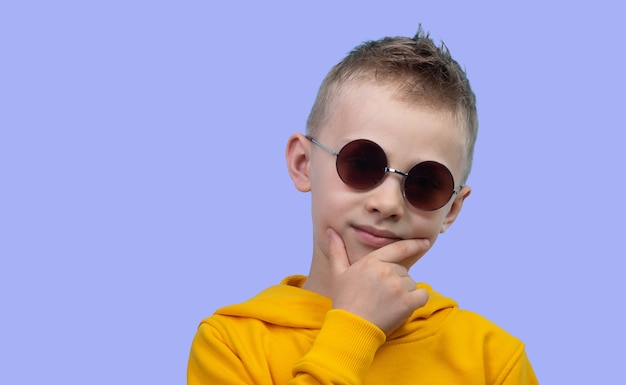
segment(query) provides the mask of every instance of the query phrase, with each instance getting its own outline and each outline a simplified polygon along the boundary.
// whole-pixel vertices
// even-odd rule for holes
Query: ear
[[[291,178],[296,188],[297,189],[302,192],[307,192],[311,190],[310,175],[310,142],[304,135],[297,133],[291,136],[288,141],[286,151],[287,168]]]
[[[469,196],[471,192],[471,188],[468,186],[463,186],[460,190],[455,196],[454,200],[450,209],[448,213],[444,219],[442,225],[440,229],[440,233],[444,233],[454,222],[458,216],[462,208],[464,200]]]

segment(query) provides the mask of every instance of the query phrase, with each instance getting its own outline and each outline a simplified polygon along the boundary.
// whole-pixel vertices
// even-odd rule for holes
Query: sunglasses
[[[380,184],[387,173],[395,173],[404,177],[403,193],[405,198],[412,206],[424,211],[433,211],[445,206],[453,195],[459,192],[463,185],[454,190],[454,179],[452,174],[446,166],[435,161],[427,161],[421,162],[411,168],[407,173],[388,167],[387,157],[383,149],[377,143],[364,139],[358,139],[350,142],[343,146],[339,152],[335,152],[312,137],[306,136],[309,140],[329,153],[336,157],[336,167],[339,177],[347,186],[359,190],[368,190]]]

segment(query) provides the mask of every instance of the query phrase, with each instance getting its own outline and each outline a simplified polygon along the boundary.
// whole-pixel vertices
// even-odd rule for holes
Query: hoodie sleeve
[[[371,365],[377,350],[385,342],[386,336],[378,327],[351,313],[341,310],[332,310],[327,313],[326,320],[310,351],[300,360],[296,363],[293,369],[294,378],[288,385],[313,384],[361,384],[367,372]]]
[[[200,325],[192,343],[188,364],[187,377],[187,385],[213,384],[228,385],[255,384],[254,379],[250,378],[248,372],[239,357],[235,354],[224,340],[218,331],[211,325],[203,322]]]
[[[539,385],[538,379],[537,379],[529,360],[524,350],[522,350],[511,363],[508,371],[504,373],[503,379],[497,381],[497,384],[508,385]]]
[[[332,310],[327,313],[325,321],[310,350],[294,363],[285,363],[278,357],[249,357],[243,358],[246,353],[238,353],[216,328],[206,323],[201,324],[192,344],[188,366],[187,381],[189,385],[211,384],[230,385],[266,385],[287,384],[291,385],[318,384],[356,385],[361,384],[373,360],[375,353],[385,341],[385,334],[374,325],[348,312],[341,310]],[[287,377],[281,377],[280,373],[285,373]],[[282,369],[283,364],[290,366]]]

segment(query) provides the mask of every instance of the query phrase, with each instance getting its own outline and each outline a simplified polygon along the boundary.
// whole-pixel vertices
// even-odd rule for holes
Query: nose
[[[366,207],[367,211],[377,213],[383,218],[390,218],[394,219],[399,218],[404,214],[405,206],[404,196],[402,191],[404,178],[402,173],[390,168],[386,174],[382,182],[377,186],[368,192],[366,200]]]

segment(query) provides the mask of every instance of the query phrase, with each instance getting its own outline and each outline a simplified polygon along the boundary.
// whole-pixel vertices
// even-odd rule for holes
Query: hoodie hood
[[[228,316],[254,318],[270,324],[294,328],[320,329],[325,319],[326,313],[332,309],[332,299],[301,288],[307,277],[299,275],[286,277],[279,285],[272,286],[245,302],[221,308],[214,314]],[[437,331],[450,312],[458,307],[456,302],[435,292],[428,284],[420,283],[416,287],[428,290],[429,299],[426,305],[417,309],[402,326],[393,332],[387,339],[396,339],[410,334],[414,337],[418,334],[422,336]]]

